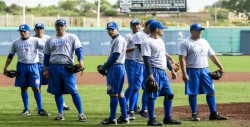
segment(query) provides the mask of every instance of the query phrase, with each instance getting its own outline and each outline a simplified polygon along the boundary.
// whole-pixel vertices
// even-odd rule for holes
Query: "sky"
[[[43,6],[53,5],[57,5],[58,1],[61,1],[59,0],[1,0],[4,1],[8,5],[6,6],[12,5],[10,4],[14,3],[18,5],[23,6],[24,2],[25,4],[25,6],[33,7],[39,5],[37,4],[41,4]],[[217,0],[187,0],[187,4],[189,12],[198,12],[198,11],[203,9],[205,6],[212,5],[215,1],[219,1]],[[117,2],[117,0],[107,0],[112,4],[113,4]],[[95,1],[93,0],[88,0],[91,1]]]

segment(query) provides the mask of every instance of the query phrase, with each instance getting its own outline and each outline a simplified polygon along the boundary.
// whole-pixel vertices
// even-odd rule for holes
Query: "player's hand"
[[[186,74],[182,75],[183,82],[184,81],[188,81],[189,80],[189,76]]]
[[[172,78],[172,79],[176,79],[177,77],[177,75],[175,71],[174,70],[173,68],[171,72]]]
[[[43,74],[44,78],[49,79],[49,75],[48,68],[46,67],[44,67]]]
[[[4,68],[3,74],[6,75],[8,70],[6,69],[8,68]]]

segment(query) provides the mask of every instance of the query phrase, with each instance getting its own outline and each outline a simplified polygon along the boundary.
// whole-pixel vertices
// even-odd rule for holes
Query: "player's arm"
[[[102,66],[104,70],[108,69],[110,67],[117,61],[120,56],[120,53],[116,52],[114,52],[108,59],[106,63]]]
[[[75,49],[75,52],[78,59],[80,69],[81,68],[85,67],[84,66],[83,61],[83,51],[82,47],[78,47],[80,48]]]
[[[148,75],[151,76],[153,75],[151,69],[150,57],[148,56],[143,56],[144,66],[145,64],[145,69]]]
[[[171,62],[172,63],[176,63],[176,61],[167,53],[166,52],[166,56]]]
[[[6,60],[4,68],[4,72],[3,72],[5,76],[8,70],[9,69],[7,69],[12,60],[14,56],[14,54],[9,54]]]
[[[179,55],[179,60],[182,72],[182,77],[183,81],[188,81],[189,79],[189,78],[186,71],[186,57],[182,55]]]
[[[141,53],[141,44],[135,44],[135,45],[139,50]]]
[[[134,47],[132,48],[128,48],[126,49],[126,53],[132,52],[136,49]]]
[[[220,68],[221,71],[224,72],[224,69],[222,65],[216,55],[213,55],[209,56],[210,58],[217,67]]]

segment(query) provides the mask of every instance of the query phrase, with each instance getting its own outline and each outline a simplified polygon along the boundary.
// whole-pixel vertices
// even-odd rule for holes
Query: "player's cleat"
[[[22,113],[20,114],[24,116],[31,115],[30,111],[28,109],[24,109]]]
[[[228,120],[228,117],[223,116],[218,114],[218,112],[213,112],[215,113],[211,113],[209,119],[210,120]]]
[[[182,121],[178,121],[171,118],[169,119],[164,119],[163,122],[164,126],[166,124],[170,124],[175,125],[173,124],[178,125],[182,124]]]
[[[135,115],[136,114],[140,114],[140,110],[141,111],[139,106],[136,106],[134,110]]]
[[[78,117],[80,122],[86,122],[87,119],[85,115],[83,114],[79,114]]]
[[[54,120],[59,121],[65,120],[64,115],[62,113],[58,113],[57,118],[56,116]]]
[[[141,109],[140,114],[142,118],[148,118],[148,111],[146,110],[142,110]]]
[[[105,118],[101,123],[100,121],[100,125],[117,125],[117,120],[116,119],[110,120],[109,118]]]
[[[197,112],[193,113],[192,114],[191,121],[200,121],[200,119]]]
[[[130,111],[128,114],[128,119],[131,120],[135,120],[135,118],[134,111]]]
[[[122,124],[129,124],[129,118],[122,118],[121,116],[117,119],[117,123]]]
[[[43,116],[50,116],[50,113],[47,112],[43,109],[42,109],[38,111],[38,115]]]
[[[161,123],[158,121],[157,121],[155,117],[153,118],[148,120],[147,125],[150,126],[163,126],[163,123]]]
[[[63,110],[67,111],[71,110],[71,108],[65,105],[63,108]]]

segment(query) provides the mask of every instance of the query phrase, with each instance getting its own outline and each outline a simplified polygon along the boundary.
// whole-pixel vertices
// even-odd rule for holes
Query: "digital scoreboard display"
[[[120,6],[121,12],[134,12],[151,11],[164,11],[181,12],[186,12],[187,10],[187,5],[186,1],[188,0],[121,0],[120,2]]]

